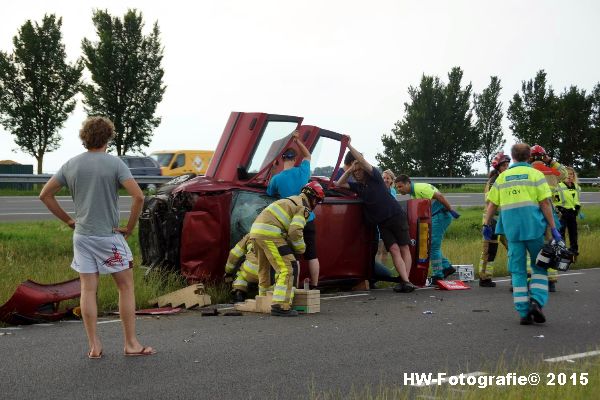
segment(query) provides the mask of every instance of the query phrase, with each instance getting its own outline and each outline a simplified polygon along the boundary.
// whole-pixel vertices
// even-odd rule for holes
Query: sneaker
[[[399,293],[409,293],[414,291],[415,287],[412,283],[408,282],[401,282],[399,283],[393,287],[393,291]]]
[[[437,286],[437,282],[443,280],[443,278],[439,277],[432,277],[430,282],[430,286]]]
[[[296,310],[290,309],[286,310],[281,308],[281,305],[277,304],[275,304],[271,306],[271,315],[273,316],[290,317],[294,317],[298,316],[298,312]]]
[[[244,302],[246,298],[246,295],[243,291],[239,290],[235,290],[233,294],[233,302],[235,303],[239,303]]]
[[[453,274],[457,271],[456,270],[454,267],[450,266],[450,267],[443,270],[443,275],[444,279]]]
[[[556,282],[552,281],[548,281],[548,291],[551,292],[556,292]]]
[[[492,280],[488,278],[489,279],[480,279],[479,282],[479,286],[482,287],[496,287],[496,283],[492,281]]]
[[[520,321],[520,325],[531,325],[533,322],[531,315],[528,314],[527,316],[523,317],[521,317]]]
[[[542,311],[542,307],[540,306],[538,302],[532,299],[530,302],[529,311],[528,316],[532,317],[533,321],[537,323],[543,323],[547,320],[546,319]]]

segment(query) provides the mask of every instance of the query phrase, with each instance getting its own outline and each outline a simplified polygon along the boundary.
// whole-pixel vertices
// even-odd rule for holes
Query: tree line
[[[502,149],[506,142],[502,127],[503,105],[499,98],[502,87],[499,77],[491,76],[489,85],[480,93],[473,93],[471,83],[462,84],[463,72],[459,67],[454,67],[448,74],[448,82],[444,83],[438,77],[423,75],[419,86],[408,88],[410,101],[405,104],[404,117],[396,123],[390,133],[382,135],[383,151],[375,156],[382,167],[416,176],[469,176],[473,174],[473,163],[481,158],[489,169],[495,154]],[[521,90],[514,94],[508,105],[507,115],[512,133],[517,140],[533,145],[538,144],[545,148],[549,155],[565,165],[573,166],[583,176],[598,176],[600,168],[600,82],[589,93],[573,85],[558,95],[548,83],[545,71],[541,69],[533,79],[522,82]]]
[[[13,40],[14,49],[12,53],[0,52],[0,124],[14,136],[15,143],[25,152],[37,159],[37,172],[42,173],[44,155],[59,148],[61,140],[59,130],[75,108],[77,94],[82,93],[84,109],[88,116],[102,115],[111,119],[115,125],[116,137],[110,146],[120,155],[139,150],[150,143],[153,130],[160,124],[161,118],[154,115],[166,88],[163,82],[164,71],[161,66],[163,54],[158,23],[154,23],[149,34],[143,35],[144,23],[142,13],[130,8],[122,18],[111,16],[106,10],[94,10],[92,17],[97,36],[95,41],[84,38],[81,43],[82,55],[75,63],[68,63],[61,33],[62,19],[52,14],[44,16],[41,23],[28,20],[21,26]],[[85,82],[82,78],[84,69],[88,70],[91,82]]]

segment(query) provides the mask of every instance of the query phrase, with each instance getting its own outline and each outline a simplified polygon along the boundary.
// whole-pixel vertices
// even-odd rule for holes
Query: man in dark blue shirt
[[[362,155],[350,143],[350,138],[348,138],[348,148],[355,159],[350,168],[346,170],[340,179],[336,182],[337,186],[348,188],[357,193],[364,203],[367,216],[371,221],[377,225],[387,250],[391,253],[394,265],[400,276],[401,282],[394,287],[394,291],[404,293],[411,292],[416,288],[409,281],[409,277],[412,261],[409,246],[410,241],[407,216],[396,200],[390,196],[389,188],[384,183],[381,172],[366,161]],[[355,182],[347,182],[350,176],[354,178]]]

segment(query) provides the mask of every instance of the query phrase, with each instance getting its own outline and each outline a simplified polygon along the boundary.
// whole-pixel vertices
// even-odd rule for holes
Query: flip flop
[[[93,356],[91,350],[90,350],[87,355],[89,359],[101,359],[103,356],[103,351],[101,350],[99,354],[95,356]]]
[[[155,354],[156,354],[156,350],[150,347],[144,347],[138,352],[129,352],[125,351],[124,354],[126,356],[149,356]]]

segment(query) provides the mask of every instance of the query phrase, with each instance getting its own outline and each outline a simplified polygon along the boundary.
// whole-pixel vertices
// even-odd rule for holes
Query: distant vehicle
[[[156,151],[151,153],[150,156],[159,163],[162,171],[162,175],[167,176],[180,176],[186,174],[204,175],[214,154],[214,151],[206,150],[178,150],[174,151]]]
[[[119,157],[129,168],[133,176],[161,176],[161,169],[159,164],[152,158],[148,156],[129,156],[125,155]],[[157,186],[150,184],[140,184],[141,189],[145,189],[151,187],[155,188]]]
[[[257,113],[232,112],[216,150],[214,158],[204,176],[182,176],[162,186],[155,196],[147,197],[139,223],[140,246],[144,265],[168,268],[178,271],[190,282],[222,280],[226,261],[230,248],[248,232],[256,216],[275,199],[265,194],[269,178],[282,170],[281,154],[293,144],[291,133],[298,128],[303,141],[311,152],[312,180],[318,181],[325,189],[327,197],[316,209],[317,246],[320,264],[319,285],[349,286],[368,280],[388,280],[375,275],[374,259],[377,249],[375,228],[364,216],[363,203],[354,192],[331,185],[332,178],[338,170],[346,150],[346,138],[341,134],[310,125],[302,125],[302,117]],[[421,286],[425,284],[429,265],[431,221],[430,200],[415,199],[401,202],[408,215],[412,257],[411,282]],[[300,281],[309,276],[306,262],[301,260]],[[321,171],[329,166],[330,177],[315,176],[314,170]]]

